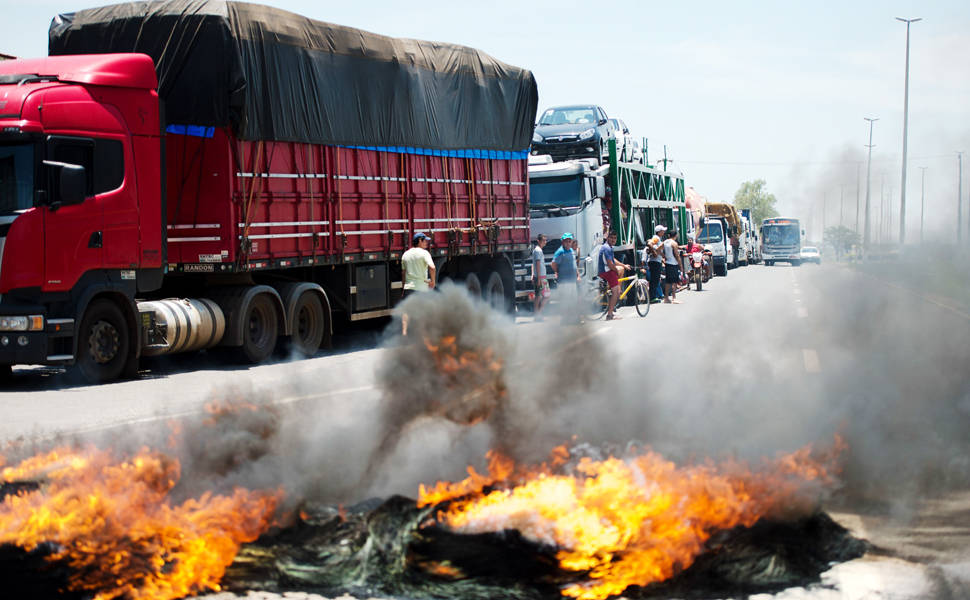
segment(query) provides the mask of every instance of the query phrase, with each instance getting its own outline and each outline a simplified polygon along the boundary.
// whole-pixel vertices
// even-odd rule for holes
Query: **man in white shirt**
[[[402,281],[403,287],[402,300],[412,293],[432,290],[436,284],[436,270],[432,257],[427,249],[431,239],[423,233],[419,232],[414,235],[411,248],[404,253],[401,258],[402,264]],[[402,316],[402,335],[407,336],[408,316],[405,312]]]
[[[532,253],[532,280],[535,294],[534,301],[534,309],[535,321],[541,321],[543,318],[541,312],[550,295],[549,285],[547,279],[545,260],[543,250],[547,240],[545,234],[540,234],[537,238]]]

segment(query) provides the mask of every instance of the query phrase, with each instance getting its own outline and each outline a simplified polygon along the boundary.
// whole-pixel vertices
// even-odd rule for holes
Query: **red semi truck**
[[[536,90],[532,74],[462,46],[395,39],[312,20],[275,9],[242,3],[174,1],[130,4],[61,15],[51,24],[49,58],[0,61],[0,369],[8,373],[12,364],[76,364],[87,380],[104,381],[135,373],[140,356],[234,346],[244,361],[261,362],[283,343],[306,355],[317,351],[341,323],[389,315],[401,292],[400,257],[417,231],[430,235],[439,277],[459,280],[497,306],[512,307],[516,293],[513,263],[529,245],[527,153],[535,116]]]

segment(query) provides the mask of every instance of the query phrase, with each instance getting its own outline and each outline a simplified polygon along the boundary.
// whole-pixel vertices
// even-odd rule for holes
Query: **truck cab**
[[[726,276],[729,264],[733,257],[729,238],[727,234],[727,226],[724,218],[707,216],[702,220],[697,242],[703,245],[712,252],[713,265],[715,274],[721,276]]]
[[[90,302],[112,303],[112,317],[125,319],[125,327],[115,327],[105,318],[85,341],[97,347],[94,360],[112,361],[137,343],[135,291],[159,285],[164,263],[161,188],[157,175],[160,158],[160,130],[157,82],[153,63],[150,57],[134,53],[54,57],[0,62],[0,366],[21,363],[60,364],[73,362],[78,342],[73,334]]]
[[[599,166],[591,159],[554,162],[549,157],[535,156],[529,159],[530,229],[533,240],[540,234],[545,234],[549,240],[544,250],[548,262],[561,244],[560,237],[564,232],[572,233],[578,245],[578,257],[584,260],[603,240],[603,209],[602,200],[606,192],[606,175],[609,169],[609,165]],[[580,273],[589,278],[595,277],[594,269],[584,269],[588,261],[580,260]]]

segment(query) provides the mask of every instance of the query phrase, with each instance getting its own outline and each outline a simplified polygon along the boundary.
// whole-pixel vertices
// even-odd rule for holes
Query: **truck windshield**
[[[0,144],[0,214],[9,214],[32,207],[33,203],[34,175],[34,146],[30,144]]]
[[[530,182],[529,190],[530,194],[530,206],[535,207],[549,206],[566,207],[578,207],[583,205],[583,195],[582,176],[545,177],[536,179]]]
[[[711,224],[709,223],[704,225],[698,238],[698,242],[703,244],[710,243],[714,243],[723,241],[723,236],[721,224],[717,223]]]
[[[794,245],[799,243],[799,233],[797,225],[766,225],[763,229],[763,240],[765,244],[790,245]]]

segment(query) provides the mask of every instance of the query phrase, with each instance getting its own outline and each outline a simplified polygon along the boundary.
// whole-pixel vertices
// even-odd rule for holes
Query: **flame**
[[[626,459],[611,457],[601,461],[581,457],[566,474],[557,474],[557,467],[567,463],[559,447],[550,461],[536,468],[519,467],[506,457],[490,453],[488,476],[469,468],[469,477],[460,483],[439,483],[431,488],[420,487],[418,504],[423,506],[450,501],[436,516],[437,521],[458,532],[471,534],[515,529],[534,542],[555,547],[561,568],[587,577],[586,581],[563,587],[562,595],[582,599],[600,599],[619,594],[632,585],[642,586],[668,579],[691,565],[713,533],[739,526],[750,527],[766,515],[779,514],[799,499],[808,481],[826,487],[835,483],[835,471],[830,464],[846,445],[838,436],[831,450],[819,453],[807,447],[764,463],[755,471],[739,460],[679,467],[650,449]]]
[[[439,387],[443,392],[431,400],[431,413],[443,416],[456,423],[472,425],[489,419],[503,401],[507,394],[503,376],[503,362],[491,347],[473,348],[463,344],[456,335],[444,335],[435,344],[427,337],[423,339],[440,379]]]
[[[44,543],[55,544],[51,561],[65,561],[71,568],[70,589],[93,592],[95,600],[126,599],[172,599],[209,590],[220,590],[219,581],[242,543],[254,540],[270,526],[281,492],[255,492],[238,488],[228,495],[207,494],[176,504],[168,496],[180,477],[180,462],[165,455],[144,448],[132,457],[120,458],[109,452],[90,447],[81,449],[59,448],[1,469],[2,482],[39,481],[40,489],[7,496],[0,504],[0,544],[13,544],[29,551]]]

